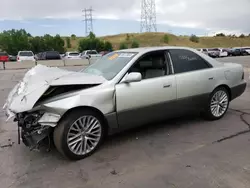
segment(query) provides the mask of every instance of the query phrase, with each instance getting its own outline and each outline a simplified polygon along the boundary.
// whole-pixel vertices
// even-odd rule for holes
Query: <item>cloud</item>
[[[51,28],[57,27],[57,25],[47,24],[42,24],[38,26],[42,27]]]
[[[205,29],[209,28],[209,32],[222,31],[229,31],[227,32],[235,31],[245,33],[250,33],[250,24],[248,24],[250,16],[249,6],[250,8],[250,0],[240,0],[236,1],[226,0],[156,0],[157,18],[157,23],[161,23],[173,26],[179,26],[189,28],[200,28]],[[11,7],[11,12],[7,9],[2,9],[0,13],[0,19],[17,19],[21,20],[39,18],[69,19],[82,20],[83,16],[82,9],[91,7],[92,6],[94,10],[93,15],[95,19],[103,18],[108,19],[115,19],[140,20],[141,6],[140,4],[141,0],[107,0],[103,1],[97,0],[49,0],[38,1],[24,0],[20,1],[14,0],[1,0],[1,7]]]

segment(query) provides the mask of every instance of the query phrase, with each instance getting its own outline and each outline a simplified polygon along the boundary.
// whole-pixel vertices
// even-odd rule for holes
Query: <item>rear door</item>
[[[195,110],[206,105],[209,95],[213,91],[214,87],[216,78],[215,72],[211,65],[201,57],[197,54],[192,51],[185,49],[171,49],[169,51],[173,65],[175,76],[176,74],[177,96],[177,103],[181,112],[183,112],[191,110]]]
[[[142,75],[142,79],[140,82],[124,83],[118,83],[115,88],[116,90],[116,105],[118,117],[119,126],[123,129],[127,129],[136,126],[144,124],[157,120],[159,120],[171,115],[174,111],[173,109],[176,98],[176,84],[175,75],[171,74],[171,71],[168,65],[166,56],[165,51],[158,51],[154,52],[151,52],[146,55],[142,57],[132,66],[128,72],[140,72]]]

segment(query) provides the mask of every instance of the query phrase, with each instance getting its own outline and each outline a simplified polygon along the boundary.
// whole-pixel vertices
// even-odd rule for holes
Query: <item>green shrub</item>
[[[131,46],[131,48],[138,48],[139,46],[139,42],[135,40],[133,40]]]
[[[196,43],[199,43],[199,37],[198,37],[195,35],[191,35],[189,40]]]
[[[238,37],[241,38],[245,38],[245,36],[246,35],[242,34]]]
[[[164,44],[165,43],[169,43],[169,38],[168,34],[165,34],[163,37]]]
[[[74,34],[72,34],[71,37],[72,40],[76,40],[76,35]]]
[[[67,36],[66,41],[67,48],[71,48],[71,42],[69,36],[68,38]]]
[[[128,45],[124,42],[120,43],[119,49],[121,50],[122,49],[128,49]]]
[[[225,37],[225,34],[223,33],[219,33],[215,35],[218,37]]]

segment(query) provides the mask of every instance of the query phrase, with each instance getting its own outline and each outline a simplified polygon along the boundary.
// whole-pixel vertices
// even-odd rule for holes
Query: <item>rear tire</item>
[[[71,160],[79,160],[89,156],[93,154],[98,148],[102,142],[104,137],[104,121],[102,117],[97,113],[91,110],[86,109],[86,110],[80,109],[82,110],[77,110],[73,111],[65,116],[59,123],[55,129],[53,135],[54,143],[58,151],[66,157]]]
[[[204,117],[209,120],[217,120],[222,118],[226,113],[228,109],[230,101],[229,98],[229,94],[226,88],[224,87],[218,87],[210,94],[209,99],[207,103],[207,105],[205,109]]]

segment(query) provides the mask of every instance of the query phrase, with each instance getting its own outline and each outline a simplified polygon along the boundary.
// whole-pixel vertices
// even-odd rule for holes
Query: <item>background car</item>
[[[60,53],[56,51],[46,51],[42,53],[40,59],[43,60],[60,60],[61,58]]]
[[[219,53],[219,57],[227,57],[228,55],[228,51],[226,49],[222,48],[218,48],[220,52]]]
[[[244,48],[238,47],[236,48],[232,48],[232,56],[241,56],[248,55],[248,51],[247,53],[246,50]]]
[[[94,58],[98,58],[102,56],[102,54],[100,54],[95,50],[85,50],[87,51],[83,51],[81,54],[81,58],[86,59],[88,59],[92,57]]]
[[[111,52],[109,51],[102,51],[99,53],[103,56]]]
[[[197,50],[199,51],[207,55],[208,55],[208,49],[204,48],[201,48]]]
[[[232,48],[224,48],[225,52],[226,50],[228,54],[228,56],[232,56]]]
[[[208,48],[208,55],[213,58],[217,58],[220,57],[220,50],[217,48]]]
[[[5,62],[9,61],[9,57],[8,53],[4,52],[0,52],[0,62]]]
[[[19,51],[17,56],[17,60],[18,62],[27,61],[36,61],[34,55],[32,51]]]
[[[248,53],[245,48],[241,47],[240,49],[241,53],[241,57],[242,56],[248,55]]]
[[[245,55],[250,55],[250,47],[245,47],[243,48],[245,51]]]
[[[16,61],[17,59],[17,57],[13,55],[9,55],[9,61]]]
[[[234,63],[225,64],[212,59],[206,55],[198,52],[194,49],[168,46],[164,47],[140,48],[115,51],[104,56],[98,61],[79,72],[75,72],[38,65],[26,73],[23,79],[10,93],[4,106],[8,119],[14,117],[21,129],[21,137],[24,144],[31,148],[38,146],[47,138],[53,138],[56,147],[62,154],[70,159],[79,160],[93,154],[100,145],[105,137],[112,134],[156,121],[188,114],[192,112],[199,112],[208,120],[218,120],[226,114],[230,102],[241,95],[246,90],[246,82],[244,78],[244,70],[242,65]]]
[[[66,52],[64,56],[62,57],[65,59],[81,59],[81,54],[78,52]]]

